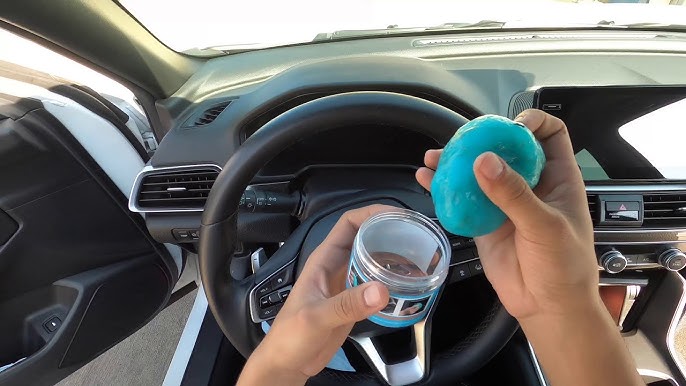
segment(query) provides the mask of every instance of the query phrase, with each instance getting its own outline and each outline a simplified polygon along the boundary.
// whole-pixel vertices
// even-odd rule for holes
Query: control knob
[[[600,264],[606,272],[613,274],[619,273],[625,269],[628,263],[626,258],[623,254],[616,250],[611,250],[604,253],[600,256],[599,262]]]
[[[659,264],[668,270],[673,271],[679,271],[686,266],[686,255],[680,250],[676,248],[671,248],[666,250],[659,255],[658,260]]]

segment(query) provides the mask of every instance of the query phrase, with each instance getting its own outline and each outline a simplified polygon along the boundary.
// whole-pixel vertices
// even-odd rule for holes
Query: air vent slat
[[[598,196],[595,194],[587,194],[587,198],[589,209],[590,214],[594,225],[597,223],[599,219],[598,204]]]
[[[182,190],[178,189],[176,190],[172,189],[172,190],[162,189],[151,191],[141,191],[140,194],[143,195],[148,195],[165,193],[174,192],[174,191],[178,193],[181,192],[198,192],[209,193],[211,189],[212,188],[191,188],[189,189]]]
[[[181,170],[152,172],[142,177],[136,199],[136,204],[140,210],[174,211],[183,210],[202,210],[211,190],[212,186],[220,171],[208,167],[193,169],[189,166],[187,170]]]
[[[162,175],[151,175],[147,176],[152,181],[160,179],[161,180],[166,180],[171,178],[175,178],[179,177],[185,179],[191,178],[214,177],[214,173],[207,171],[197,171],[191,172],[186,173],[180,172],[170,173]]]
[[[644,217],[643,226],[651,228],[686,227],[686,194],[682,193],[674,193],[664,194],[657,193],[653,194],[644,194]]]
[[[151,187],[160,186],[165,186],[163,187],[174,185],[182,186],[187,185],[193,185],[207,183],[213,183],[215,179],[206,178],[208,179],[198,180],[180,181],[174,181],[152,182],[146,182],[142,185]]]
[[[140,199],[139,202],[163,202],[166,204],[170,202],[168,201],[175,201],[173,202],[180,201],[202,201],[206,200],[206,197],[186,197],[182,198],[177,197],[173,198],[164,198]]]
[[[211,123],[230,105],[231,101],[227,101],[214,106],[204,111],[194,122],[194,126],[202,126]]]

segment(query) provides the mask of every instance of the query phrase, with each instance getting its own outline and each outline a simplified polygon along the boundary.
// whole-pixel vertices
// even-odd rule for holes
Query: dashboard
[[[289,109],[324,96],[353,91],[384,91],[406,94],[437,103],[470,119],[487,112],[512,117],[527,108],[538,107],[567,121],[580,169],[587,183],[589,207],[596,229],[599,266],[609,272],[669,266],[663,254],[686,246],[686,158],[680,156],[686,133],[680,120],[686,108],[686,35],[675,33],[667,37],[648,32],[586,31],[491,34],[475,33],[420,38],[395,36],[260,50],[207,61],[172,98],[157,103],[168,131],[146,169],[138,175],[130,200],[130,209],[145,213],[149,230],[158,241],[180,243],[193,252],[203,206],[214,180],[235,150],[263,125]],[[369,189],[396,188],[426,194],[413,180],[413,171],[422,164],[425,149],[440,147],[445,139],[428,137],[401,127],[358,126],[338,127],[300,140],[273,159],[255,176],[245,201],[239,224],[244,240],[277,242],[286,236],[309,211],[303,197],[316,207],[317,197],[352,194]],[[284,213],[263,213],[270,199],[278,200]],[[622,257],[602,258],[610,251],[619,251]],[[671,269],[686,263],[680,254]],[[611,266],[621,259],[621,270]]]

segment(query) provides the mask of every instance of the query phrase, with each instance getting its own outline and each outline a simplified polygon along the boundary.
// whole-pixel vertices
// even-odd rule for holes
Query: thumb
[[[486,152],[477,157],[474,163],[474,172],[478,183],[482,190],[489,199],[505,213],[519,230],[532,230],[540,229],[547,221],[550,216],[547,206],[536,196],[522,177],[497,155],[491,152]]]
[[[387,288],[382,284],[378,282],[370,282],[343,291],[335,296],[317,304],[312,311],[316,319],[327,327],[332,328],[357,322],[367,318],[382,309],[387,305],[389,296]]]

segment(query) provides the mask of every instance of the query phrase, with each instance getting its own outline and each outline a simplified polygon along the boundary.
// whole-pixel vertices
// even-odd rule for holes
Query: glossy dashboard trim
[[[641,192],[663,192],[686,191],[686,183],[670,183],[669,180],[661,183],[631,184],[624,185],[620,183],[609,185],[596,185],[590,184],[585,187],[587,193],[595,194],[612,193]]]
[[[202,168],[213,168],[219,172],[223,171],[221,167],[215,164],[193,164],[191,165],[184,165],[164,167],[154,167],[150,165],[146,165],[136,176],[133,186],[129,195],[128,206],[130,211],[138,213],[171,213],[194,212],[202,212],[205,208],[140,208],[136,203],[136,197],[144,177],[159,172],[169,172],[191,170]]]
[[[594,229],[595,245],[613,245],[620,244],[624,245],[641,244],[658,244],[686,242],[686,229],[636,229],[604,230]]]

